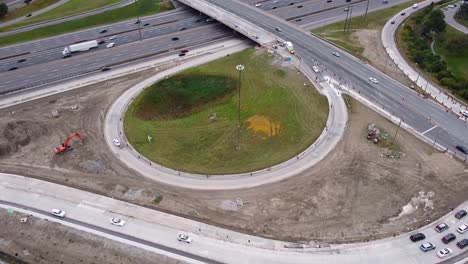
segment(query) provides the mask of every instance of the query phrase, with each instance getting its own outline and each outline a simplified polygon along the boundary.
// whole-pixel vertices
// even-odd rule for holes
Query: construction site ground
[[[151,75],[152,71],[148,71],[97,84],[81,89],[0,110],[0,171],[33,177],[93,192],[208,223],[266,237],[297,242],[342,243],[361,241],[389,236],[414,229],[447,213],[449,209],[466,200],[468,170],[463,164],[442,153],[433,152],[432,148],[400,128],[393,150],[375,145],[366,139],[367,123],[374,123],[393,137],[398,127],[356,101],[350,101],[350,119],[342,142],[320,163],[308,171],[281,182],[250,189],[227,191],[199,191],[183,189],[154,182],[125,167],[108,150],[103,138],[103,120],[106,110],[117,96],[134,84]],[[85,138],[85,144],[81,146],[79,140],[71,141],[72,150],[58,156],[52,150],[74,131],[79,131]],[[44,235],[22,225],[20,231],[32,235]],[[54,249],[51,245],[49,252],[68,254],[65,250]],[[46,231],[55,236],[56,225]],[[236,203],[237,197],[243,200],[243,206],[239,207]],[[52,116],[52,110],[58,110],[58,118]],[[13,241],[22,238],[11,236]]]
[[[0,231],[0,260],[4,260],[11,264],[21,264],[25,263],[44,264],[49,264],[53,263],[60,264],[76,263],[89,264],[99,264],[103,263],[116,264],[132,263],[139,264],[155,263],[174,264],[181,264],[186,262],[173,259],[132,246],[120,243],[71,228],[66,227],[57,223],[36,218],[16,212],[10,213],[3,209],[0,209],[0,221],[2,224]],[[27,218],[27,222],[21,222],[21,218]]]

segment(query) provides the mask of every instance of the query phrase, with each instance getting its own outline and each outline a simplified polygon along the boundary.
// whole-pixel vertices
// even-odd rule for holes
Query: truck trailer
[[[62,52],[63,58],[71,56],[71,54],[77,52],[86,51],[90,49],[96,48],[98,47],[98,43],[97,40],[91,40],[93,41],[88,41],[71,45],[70,46],[66,46]]]

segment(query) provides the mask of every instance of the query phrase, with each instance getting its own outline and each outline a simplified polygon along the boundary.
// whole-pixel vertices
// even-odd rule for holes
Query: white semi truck
[[[91,40],[93,41],[88,41],[71,45],[70,46],[66,46],[62,52],[63,58],[71,56],[72,53],[84,51],[98,47],[98,41],[96,40]]]

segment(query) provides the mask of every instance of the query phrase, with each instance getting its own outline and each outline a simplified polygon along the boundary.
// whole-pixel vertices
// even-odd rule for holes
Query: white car
[[[462,116],[467,117],[468,117],[468,110],[464,110],[461,112]]]
[[[110,43],[105,47],[110,48],[111,48],[115,46],[115,44],[116,43],[112,42]]]
[[[465,233],[468,229],[468,224],[464,223],[466,224],[463,224],[458,227],[457,226],[457,231],[461,234]]]
[[[453,5],[448,5],[449,8],[455,8],[455,6]]]
[[[255,4],[255,7],[261,7],[261,3],[257,3],[259,4]]]
[[[113,36],[108,39],[110,40],[114,40],[118,38],[115,36]]]
[[[452,254],[452,250],[449,248],[445,248],[441,250],[440,249],[437,253],[437,257],[438,256],[441,258],[443,258],[451,254]]]
[[[317,66],[313,66],[312,68],[314,72],[318,73],[319,72],[319,68]]]
[[[337,52],[332,52],[333,55],[337,57],[340,57],[340,54]]]
[[[52,209],[51,211],[52,215],[63,218],[65,217],[66,212],[62,210],[58,209]]]
[[[185,234],[179,234],[177,238],[178,240],[179,241],[184,242],[190,244],[192,242],[192,238],[189,236]]]
[[[125,225],[126,222],[124,220],[117,218],[112,218],[111,217],[110,222],[112,225],[121,226]]]
[[[113,143],[116,147],[120,147],[121,145],[120,141],[117,139],[113,139]]]
[[[377,84],[379,83],[377,79],[372,77],[369,78],[369,79],[372,83]]]

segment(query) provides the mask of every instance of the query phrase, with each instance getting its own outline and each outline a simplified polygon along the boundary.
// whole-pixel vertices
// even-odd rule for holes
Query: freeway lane
[[[185,252],[181,250],[156,243],[119,232],[90,223],[88,223],[78,220],[72,218],[66,217],[62,219],[58,218],[52,218],[49,212],[44,210],[31,207],[27,206],[14,202],[0,200],[0,205],[4,205],[3,207],[9,208],[13,208],[16,210],[20,209],[21,211],[25,211],[29,214],[34,213],[36,217],[40,217],[44,219],[49,219],[55,222],[59,223],[64,224],[64,222],[102,233],[134,242],[154,248],[158,249],[175,254],[205,263],[221,264],[222,263],[210,259],[193,254]]]
[[[0,85],[0,94],[5,93],[12,92],[18,89],[24,89],[38,85],[44,80],[52,81],[98,71],[105,66],[111,66],[121,64],[129,61],[156,55],[161,53],[184,48],[190,46],[202,44],[221,39],[232,35],[231,31],[226,30],[225,26],[218,24],[212,24],[186,31],[185,37],[175,42],[171,40],[172,36],[168,35],[139,42],[115,47],[111,49],[104,49],[89,53],[85,53],[76,58],[72,57],[68,59],[56,61],[43,65],[37,65],[2,74],[2,80],[5,80]],[[66,70],[66,74],[58,74]]]
[[[452,114],[444,111],[427,100],[423,99],[409,89],[368,65],[348,54],[340,51],[341,57],[332,56],[332,52],[339,49],[291,24],[270,14],[264,12],[237,1],[205,0],[182,0],[196,9],[200,2],[208,2],[257,26],[284,40],[292,41],[298,54],[302,57],[304,62],[311,67],[317,62],[328,69],[332,78],[340,78],[359,91],[362,96],[388,111],[421,133],[435,126],[439,127],[442,137],[437,138],[440,144],[461,155],[468,157],[455,150],[455,144],[468,144],[468,124],[460,120]],[[368,77],[376,77],[380,83],[376,84],[369,82]],[[223,18],[224,13],[220,12],[214,16]],[[278,27],[282,28],[280,32],[274,29]],[[432,134],[428,133],[427,136],[431,138]]]
[[[0,71],[8,69],[12,67],[19,67],[19,70],[8,72],[0,73],[0,77],[8,86],[8,91],[13,91],[26,86],[24,85],[28,80],[33,84],[49,82],[53,80],[59,80],[69,76],[78,74],[69,69],[69,59],[65,60],[60,59],[60,53],[64,46],[79,41],[104,38],[109,42],[108,38],[114,34],[118,37],[116,41],[117,46],[133,41],[137,41],[138,37],[137,26],[134,20],[119,23],[112,25],[82,31],[42,40],[35,41],[8,47],[0,48],[0,58],[31,51],[34,53],[7,59],[0,60]],[[160,35],[157,34],[170,33],[171,29],[178,33],[175,37],[185,38],[186,31],[178,32],[183,27],[190,28],[199,27],[206,23],[206,17],[191,9],[187,9],[180,11],[173,11],[149,17],[144,19],[143,23],[150,23],[151,26],[143,27],[143,38],[149,39]],[[25,77],[34,72],[30,69],[25,71],[32,65],[42,64],[42,68],[33,68],[37,71],[49,71],[49,74],[45,76],[41,75],[36,78],[26,80]],[[99,52],[97,51],[91,51],[78,55],[74,55],[75,59],[81,58],[88,61],[99,60],[101,61],[100,69],[107,64],[99,58],[95,57],[84,56],[88,53]],[[122,53],[119,49],[113,48],[111,52],[122,61],[127,61],[132,59],[131,54]],[[340,7],[332,11],[327,11],[327,17],[340,17],[344,13]],[[322,18],[319,13],[311,16],[318,21]],[[99,34],[99,29],[105,28],[109,31],[104,34]],[[91,72],[94,70],[88,70],[80,69],[80,73]],[[136,51],[138,48],[139,43],[133,42]],[[17,63],[18,59],[28,59],[21,63]],[[270,0],[262,3],[264,4],[275,2]],[[316,3],[317,1],[305,1],[303,4],[311,2]],[[53,64],[49,65],[51,59],[55,60]],[[277,10],[292,8],[288,6]],[[301,10],[295,7],[291,10]],[[55,76],[51,79],[52,71]],[[126,32],[119,35],[118,32]],[[290,14],[296,16],[295,12]],[[153,26],[157,24],[163,24],[158,26]],[[192,21],[185,24],[185,21]],[[303,19],[309,21],[311,19]],[[176,22],[170,22],[176,20]]]
[[[40,213],[39,217],[47,218],[53,221],[58,220],[43,214],[52,208],[58,208],[67,211],[67,217],[76,223],[73,227],[86,232],[97,233],[88,226],[105,229],[99,231],[108,233],[107,238],[116,240],[133,245],[129,240],[122,241],[118,238],[125,235],[167,247],[176,250],[175,254],[182,254],[193,259],[191,255],[224,263],[285,263],[298,264],[302,263],[353,264],[371,263],[388,264],[400,263],[411,264],[436,263],[438,259],[434,251],[425,253],[421,252],[418,248],[420,244],[409,241],[408,236],[416,232],[423,232],[426,236],[425,242],[431,242],[439,249],[445,246],[440,239],[445,233],[452,232],[457,234],[457,241],[464,238],[468,238],[468,233],[458,234],[454,229],[464,221],[453,218],[453,213],[448,214],[436,222],[443,221],[449,225],[449,230],[441,234],[437,233],[431,224],[409,233],[385,239],[368,242],[351,244],[339,244],[321,248],[285,248],[292,243],[262,238],[245,234],[168,214],[106,197],[72,188],[38,180],[7,174],[0,174],[0,200],[13,203]],[[193,239],[193,243],[189,245],[178,242],[175,238],[179,232],[188,233]],[[108,221],[112,217],[118,217],[127,221],[126,225],[121,228],[111,226]],[[467,258],[468,250],[461,250],[452,243],[448,246],[454,250],[453,256],[461,258]],[[458,207],[467,210],[468,201]],[[446,263],[455,263],[452,259]],[[62,223],[70,226],[69,222]]]
[[[6,72],[13,65],[18,65],[18,67],[23,68],[30,66],[62,59],[62,52],[64,45],[32,53],[25,56],[8,58],[0,61],[0,72]],[[181,28],[189,29],[208,25],[210,22],[203,21],[195,22],[200,18],[196,17],[191,17],[178,19],[177,21],[168,17],[171,20],[159,22],[158,26],[144,26],[141,31],[142,39],[148,39],[179,32]],[[96,38],[100,41],[105,41],[105,43],[100,45],[96,50],[105,49],[107,44],[113,42],[117,46],[131,43],[139,41],[139,32],[136,28],[129,31],[127,30],[120,34],[112,35],[118,37],[114,40],[110,40],[109,34],[104,37]],[[78,53],[73,55],[75,58],[91,52]],[[25,62],[17,63],[17,61],[22,58],[27,59]],[[184,38],[183,36],[177,37]]]

